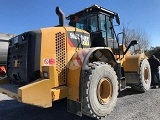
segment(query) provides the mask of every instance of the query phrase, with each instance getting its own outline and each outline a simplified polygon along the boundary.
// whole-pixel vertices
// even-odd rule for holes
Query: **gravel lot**
[[[118,98],[117,105],[114,110],[105,120],[160,120],[160,89],[150,89],[148,92],[144,93],[140,93],[136,92],[131,89],[128,88],[120,93]],[[67,100],[63,100],[59,101],[53,103],[53,107],[51,108],[46,109],[33,106],[20,103],[17,101],[3,94],[0,94],[0,120],[67,120],[92,120],[94,119],[84,116],[82,118],[67,112],[66,101]]]

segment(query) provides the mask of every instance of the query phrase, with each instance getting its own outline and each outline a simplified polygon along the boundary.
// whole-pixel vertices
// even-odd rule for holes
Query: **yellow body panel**
[[[68,74],[68,78],[67,85],[69,88],[68,99],[70,99],[75,101],[79,99],[79,87],[80,73],[81,69],[79,68],[75,70],[69,70]]]
[[[58,100],[63,98],[68,97],[68,99],[74,100],[74,101],[79,99],[79,90],[80,76],[82,64],[82,62],[80,66],[75,66],[74,63],[80,50],[81,52],[83,48],[77,48],[77,46],[71,46],[69,43],[68,35],[68,31],[70,31],[74,32],[76,28],[70,27],[52,27],[48,28],[42,28],[41,31],[42,35],[41,38],[41,42],[40,63],[40,73],[42,78],[36,80],[31,83],[21,87],[18,87],[14,88],[14,85],[10,84],[8,79],[6,78],[2,80],[0,80],[0,85],[8,86],[7,87],[7,88],[3,87],[5,88],[0,88],[0,92],[4,92],[10,96],[15,98],[24,103],[30,104],[43,107],[51,107],[52,105],[52,101]],[[76,32],[83,33],[88,33],[79,29],[76,29]],[[46,60],[51,60],[51,63],[47,64],[46,65]],[[13,90],[11,90],[7,89],[13,87]]]
[[[131,56],[126,56],[124,62],[123,63],[124,71],[131,72],[136,71],[134,72],[139,72],[140,65],[140,61],[141,59],[140,55],[133,55]]]
[[[65,32],[66,32],[64,28],[62,27],[53,27],[51,28],[45,28],[41,29],[42,33],[41,53],[41,73],[43,73],[43,69],[45,69],[45,66],[49,66],[50,68],[49,72],[48,70],[50,77],[50,81],[51,79],[54,83],[53,85],[52,83],[52,88],[55,87],[59,87],[57,86],[66,84],[66,65],[67,59],[65,55],[66,55],[66,37]],[[55,64],[51,65],[45,65],[44,63],[44,59],[53,59],[55,62]],[[63,72],[63,76],[62,74]]]
[[[140,65],[141,60],[145,59],[146,58],[147,58],[144,53],[140,53],[142,54],[132,54],[134,55],[126,54],[126,55],[122,61],[122,64],[124,68],[125,73],[126,72],[135,72],[139,73]]]
[[[64,98],[68,96],[68,87],[66,86],[61,86],[63,87],[59,87],[57,88],[51,89],[52,100],[54,101]]]
[[[31,104],[47,108],[47,107],[51,107],[52,105],[52,98],[51,93],[50,89],[51,91],[51,87],[50,80],[48,79],[44,79],[42,80],[41,80],[37,82],[30,84],[24,86],[19,88],[18,91],[19,101],[29,104]]]
[[[68,96],[67,98],[71,100],[78,101],[79,99],[79,90],[80,76],[82,64],[78,66],[75,65],[76,59],[79,53],[83,50],[85,50],[85,48],[83,49],[81,48],[75,48],[78,46],[74,46],[74,47],[69,45],[67,40],[67,64],[68,62],[67,67],[67,85],[69,90],[68,91]],[[66,31],[75,31],[75,28],[71,27],[65,27]],[[76,29],[76,32],[82,32],[82,34],[85,33],[89,34],[87,32],[79,29]],[[88,48],[86,48],[86,49],[90,49]]]
[[[45,28],[41,29],[42,34],[41,47],[41,51],[40,68],[42,79],[37,80],[33,83],[26,85],[18,89],[18,92],[19,100],[25,103],[31,104],[43,107],[51,107],[52,105],[52,100],[53,94],[52,96],[53,91],[51,89],[55,88],[61,85],[65,85],[66,83],[66,40],[65,29],[62,27],[52,27],[50,28]],[[45,59],[49,60],[51,59],[53,63],[51,64],[45,64]],[[44,72],[46,72],[48,76],[48,79],[45,79]],[[67,95],[62,94],[63,95],[58,95],[62,98]],[[61,94],[62,93],[60,91],[59,94]],[[63,52],[62,50],[63,48]],[[62,59],[63,57],[63,61]]]

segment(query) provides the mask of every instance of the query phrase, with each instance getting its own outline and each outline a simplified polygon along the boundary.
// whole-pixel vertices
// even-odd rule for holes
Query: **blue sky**
[[[116,12],[120,14],[121,22],[121,23],[125,24],[129,23],[129,27],[143,30],[144,32],[148,34],[151,41],[150,42],[150,46],[160,46],[160,0],[1,0],[0,3],[0,33],[5,33],[18,34],[22,33],[26,31],[33,30],[40,28],[54,26],[58,24],[58,18],[56,14],[55,15],[55,10],[56,6],[59,6],[67,16],[70,14],[78,11],[94,4],[97,4],[108,9]]]

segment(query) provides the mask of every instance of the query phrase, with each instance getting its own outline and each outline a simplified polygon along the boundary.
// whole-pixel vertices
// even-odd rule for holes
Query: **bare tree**
[[[147,50],[149,47],[149,38],[148,34],[147,34],[143,31],[139,29],[129,28],[129,25],[124,25],[123,24],[122,29],[125,34],[125,39],[124,37],[126,46],[128,46],[128,44],[129,44],[131,40],[137,40],[139,44],[141,49]]]

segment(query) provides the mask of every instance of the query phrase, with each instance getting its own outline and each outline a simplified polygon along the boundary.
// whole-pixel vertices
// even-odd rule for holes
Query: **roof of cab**
[[[108,14],[112,16],[115,16],[113,15],[118,14],[114,12],[102,7],[95,4],[95,5],[90,6],[92,7],[88,7],[80,11],[73,14],[71,14],[65,18],[69,20],[71,18],[75,16],[81,16],[85,14],[85,13],[92,12],[100,12]]]

